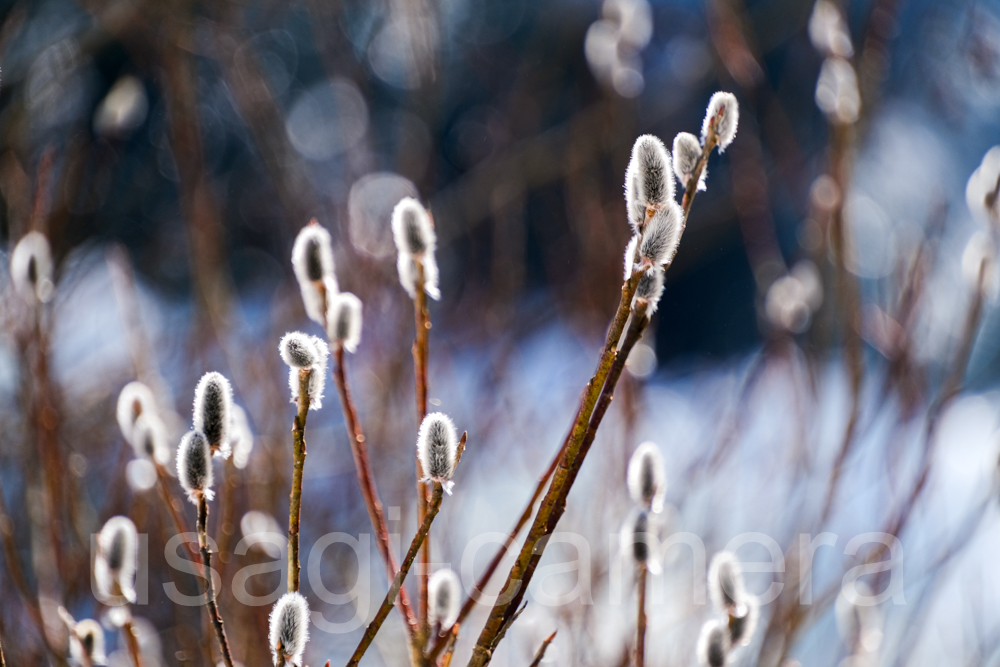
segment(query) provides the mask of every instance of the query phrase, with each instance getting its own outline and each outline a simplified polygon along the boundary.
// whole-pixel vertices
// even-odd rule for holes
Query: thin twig
[[[646,613],[646,596],[648,568],[645,562],[638,564],[638,599],[637,622],[637,636],[635,661],[636,667],[644,667],[645,647],[645,640],[647,620]]]
[[[299,535],[303,471],[306,454],[306,444],[304,433],[310,403],[309,392],[310,369],[301,369],[299,375],[298,410],[293,423],[293,477],[290,498],[288,539],[289,545],[288,592],[297,592],[299,588],[300,571],[299,554]]]
[[[198,510],[198,520],[197,524],[200,548],[206,582],[206,597],[209,607],[209,615],[218,640],[226,667],[233,667],[233,662],[221,615],[218,606],[212,577],[211,560],[211,552],[208,541],[207,527],[208,513],[208,505],[207,498],[203,492],[199,495]]]
[[[141,653],[134,627],[131,618],[122,625],[122,631],[128,651],[131,657],[135,667],[143,667],[143,663],[141,657]]]
[[[422,422],[427,413],[427,375],[428,341],[430,324],[425,287],[425,274],[422,260],[418,257],[413,260],[416,268],[414,308],[415,312],[415,340],[412,350],[414,363],[418,425]],[[418,570],[418,589],[419,645],[422,646],[429,633],[428,622],[428,583],[429,565],[431,561],[429,538],[424,544],[420,556],[420,566]],[[427,490],[422,480],[424,476],[418,456],[415,464],[416,472],[418,522],[422,524],[428,508]]]
[[[545,639],[539,648],[532,662],[529,667],[537,667],[540,665],[549,646],[554,640],[558,631],[554,631],[549,637]]]
[[[178,535],[182,535],[188,532],[173,502],[174,498],[167,481],[167,473],[163,466],[157,462],[154,462],[157,474],[157,484],[160,491],[163,502],[166,507],[171,520]],[[191,555],[197,557],[199,552],[185,539],[184,543]]]
[[[367,445],[347,383],[344,365],[344,351],[342,346],[337,343],[334,347],[334,360],[333,377],[340,396],[348,435],[355,464],[358,482],[376,537],[376,543],[385,564],[388,580],[393,581],[399,568],[391,548],[388,528],[368,456]],[[417,621],[411,608],[408,594],[405,587],[400,589],[398,604],[403,615],[407,630],[412,640],[417,630]]]
[[[390,611],[421,545],[429,532],[430,527],[440,508],[443,495],[443,486],[439,483],[435,483],[431,500],[429,504],[427,514],[413,539],[399,571],[393,581],[373,621],[369,624],[359,644],[347,665],[351,667],[358,665],[361,659],[371,644]]]

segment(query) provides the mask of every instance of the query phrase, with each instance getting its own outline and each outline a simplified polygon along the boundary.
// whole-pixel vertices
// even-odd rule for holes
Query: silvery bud
[[[424,476],[421,481],[431,481],[441,483],[449,494],[453,485],[451,480],[457,460],[457,449],[459,441],[455,427],[451,419],[442,413],[431,413],[426,416],[421,424],[418,434],[417,446],[418,456]]]
[[[213,483],[213,472],[211,458],[211,453],[207,438],[200,431],[190,431],[182,439],[178,448],[176,464],[179,482],[191,501],[197,505],[200,495],[204,495],[209,501],[215,496],[211,488]]]
[[[693,177],[702,154],[702,146],[699,140],[695,135],[685,132],[676,134],[673,144],[673,170],[676,177],[682,186],[686,187]],[[703,169],[697,186],[697,190],[706,190],[705,179],[707,169]]]
[[[305,598],[299,592],[291,592],[283,595],[275,604],[269,617],[269,641],[275,667],[290,663],[301,667],[304,649],[309,637],[309,607]]]
[[[448,630],[457,621],[460,610],[461,584],[455,572],[447,567],[434,573],[430,578],[428,584],[428,591],[430,619],[431,626],[437,626],[442,633]]]
[[[331,299],[327,318],[328,328],[328,336],[330,340],[338,342],[349,352],[355,352],[360,341],[362,324],[362,301],[353,294],[344,292]]]
[[[627,473],[628,489],[634,502],[657,513],[662,512],[666,489],[666,478],[663,458],[658,447],[653,442],[645,442],[636,449],[629,462]]]
[[[116,408],[116,417],[122,433],[127,442],[134,445],[133,431],[138,418],[143,415],[156,414],[155,400],[152,391],[144,383],[133,381],[125,385],[120,392]]]
[[[300,231],[293,246],[292,257],[293,268],[299,285],[308,317],[319,324],[323,324],[324,308],[325,299],[338,291],[330,236],[329,232],[313,220]]]
[[[659,138],[652,135],[641,135],[634,143],[630,162],[626,170],[625,193],[630,222],[636,232],[642,231],[647,215],[647,210],[657,210],[674,200],[674,187],[671,175],[671,162],[670,155],[664,144]]]
[[[37,231],[32,231],[25,235],[14,248],[10,261],[10,270],[13,284],[16,291],[27,303],[44,303],[50,300],[54,294],[53,265],[49,241],[45,235]]]
[[[731,646],[729,632],[724,622],[714,619],[705,623],[702,628],[697,647],[697,655],[699,663],[707,667],[722,667],[726,665]]]
[[[233,402],[231,385],[223,375],[217,372],[209,372],[203,376],[196,387],[193,411],[193,421],[194,429],[201,432],[206,438],[213,453],[225,459],[230,455],[230,435]]]
[[[703,123],[701,136],[702,144],[707,138],[712,120],[716,122],[715,128],[718,140],[718,149],[721,154],[734,140],[737,130],[739,115],[738,102],[733,94],[719,91],[711,97]]]
[[[95,581],[99,594],[106,599],[112,596],[122,595],[130,602],[135,602],[136,598],[134,584],[137,561],[137,533],[134,523],[125,516],[115,516],[106,522],[97,537],[97,552],[94,568]]]

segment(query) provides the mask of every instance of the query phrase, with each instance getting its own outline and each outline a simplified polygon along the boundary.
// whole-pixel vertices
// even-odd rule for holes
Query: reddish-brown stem
[[[171,520],[178,535],[184,534],[188,532],[185,527],[178,511],[174,503],[174,499],[167,482],[168,476],[164,468],[161,464],[154,462],[157,474],[157,483],[163,502],[166,507]],[[198,557],[198,552],[186,539],[184,543],[190,553],[194,557]]]
[[[544,640],[537,652],[532,662],[529,667],[537,667],[540,665],[549,646],[554,640],[557,634],[556,630],[551,635]]]
[[[422,259],[415,256],[414,261],[416,271],[414,304],[415,314],[415,341],[412,350],[414,361],[418,426],[427,414],[427,375],[428,341],[430,324],[425,287],[425,274]],[[428,571],[431,560],[430,547],[430,538],[424,541],[420,557],[420,565],[418,569],[419,599],[419,643],[421,648],[428,634]],[[419,458],[415,458],[418,522],[422,524],[426,515],[428,505],[427,490],[422,480],[424,476]]]
[[[398,571],[398,566],[391,548],[388,528],[368,456],[367,445],[347,383],[344,365],[344,351],[342,345],[334,344],[334,360],[333,377],[340,396],[352,453],[354,459],[359,486],[375,533],[377,546],[385,564],[388,580],[392,582]],[[398,603],[408,631],[412,639],[417,630],[417,622],[412,610],[407,592],[405,587],[400,589]]]
[[[647,620],[646,615],[646,593],[648,569],[645,562],[638,564],[638,599],[637,622],[637,633],[635,663],[637,667],[644,667],[645,649],[645,640]]]
[[[288,538],[289,542],[288,561],[288,592],[297,592],[299,588],[300,571],[299,554],[299,536],[303,472],[306,453],[306,444],[304,432],[310,401],[308,389],[311,371],[303,368],[299,373],[298,410],[293,422],[293,477],[290,498]]]
[[[122,634],[124,638],[127,649],[135,667],[143,667],[143,663],[141,657],[141,653],[134,627],[131,618],[122,625]]]
[[[443,495],[443,489],[441,484],[435,482],[433,493],[425,518],[413,539],[399,571],[393,581],[375,617],[366,630],[359,644],[347,665],[351,667],[358,665],[361,659],[371,644],[390,611],[421,545],[429,532],[430,526],[439,511]]]
[[[206,582],[206,597],[209,608],[209,616],[221,650],[226,667],[233,667],[233,662],[228,641],[216,598],[211,565],[211,551],[208,541],[207,529],[208,511],[207,497],[203,493],[199,495],[197,524],[200,548]],[[141,667],[141,664],[137,663],[137,667]],[[134,637],[134,633],[130,633]]]

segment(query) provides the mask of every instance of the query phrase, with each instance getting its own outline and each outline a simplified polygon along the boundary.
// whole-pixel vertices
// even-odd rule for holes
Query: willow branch
[[[171,520],[178,535],[182,535],[188,532],[185,527],[176,506],[173,503],[174,498],[167,481],[167,473],[163,466],[157,462],[154,462],[157,474],[157,484],[163,501]],[[193,557],[197,557],[199,552],[185,539],[184,544]]]
[[[414,261],[416,270],[414,306],[415,312],[415,340],[412,350],[414,362],[418,426],[427,414],[427,375],[428,341],[430,325],[425,286],[425,274],[422,260],[418,256]],[[420,556],[420,567],[418,572],[419,628],[419,643],[421,647],[429,633],[428,622],[428,572],[431,559],[429,538],[424,543]],[[427,489],[423,483],[424,474],[418,456],[415,465],[416,473],[418,522],[423,523],[428,509]]]
[[[306,454],[306,442],[304,436],[307,415],[310,403],[309,394],[309,382],[311,371],[303,368],[299,373],[298,411],[293,423],[293,477],[290,498],[288,539],[289,544],[288,592],[297,592],[299,588],[300,571],[299,556],[299,536],[303,471]]]
[[[647,620],[646,613],[646,596],[648,568],[646,563],[638,563],[638,596],[636,652],[635,661],[636,667],[644,667],[645,661],[645,640]]]
[[[206,597],[209,607],[209,614],[223,657],[226,667],[233,667],[233,662],[221,615],[218,607],[212,574],[211,563],[211,552],[208,541],[207,529],[208,511],[207,497],[203,493],[199,495],[197,524],[200,548],[206,582]],[[137,667],[142,666],[137,663]]]
[[[424,519],[413,539],[399,571],[393,581],[375,617],[366,630],[360,642],[348,663],[347,667],[355,667],[368,649],[389,613],[421,546],[428,534],[430,527],[440,508],[443,495],[443,488],[441,484],[435,482],[432,496]]]
[[[340,396],[359,486],[376,536],[376,543],[385,565],[389,582],[394,579],[399,568],[391,548],[388,528],[369,459],[366,442],[347,383],[344,365],[344,349],[338,343],[334,348],[334,362],[333,377]],[[398,604],[405,621],[406,628],[412,640],[417,630],[417,621],[414,616],[406,589],[400,588]]]
[[[549,646],[555,639],[557,631],[554,631],[549,637],[545,639],[539,648],[532,662],[529,667],[537,667],[540,665]]]

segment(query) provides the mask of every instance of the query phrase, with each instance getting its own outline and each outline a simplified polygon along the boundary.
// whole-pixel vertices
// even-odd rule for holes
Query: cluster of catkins
[[[630,495],[635,505],[622,531],[622,547],[638,565],[646,566],[654,575],[659,572],[658,561],[651,548],[650,537],[653,531],[653,515],[659,514],[663,511],[666,488],[666,478],[663,458],[658,447],[653,442],[645,442],[636,449],[630,460],[627,471],[627,484]]]
[[[634,299],[647,303],[647,315],[653,315],[663,290],[664,267],[673,260],[684,228],[684,211],[676,201],[674,176],[685,189],[699,172],[699,164],[713,146],[706,144],[713,142],[722,152],[734,139],[738,124],[738,103],[731,93],[719,92],[711,97],[703,124],[701,139],[687,132],[678,133],[673,144],[673,157],[660,139],[652,135],[642,135],[635,142],[625,178],[625,194],[628,216],[633,235],[625,254],[624,275],[626,280],[636,271],[643,271]],[[706,168],[702,163],[696,188],[705,189]]]
[[[725,551],[717,553],[709,566],[708,583],[711,600],[717,616],[703,625],[697,649],[699,663],[708,667],[724,667],[728,662],[735,648],[749,644],[755,629],[759,612],[759,604],[756,598],[746,592],[739,562],[731,552]]]
[[[810,39],[814,46],[825,58],[818,78],[815,96],[816,104],[827,116],[831,123],[846,125],[855,123],[860,116],[861,102],[856,73],[851,61],[854,51],[846,23],[839,7],[829,0],[817,0],[810,18],[808,28]]]

